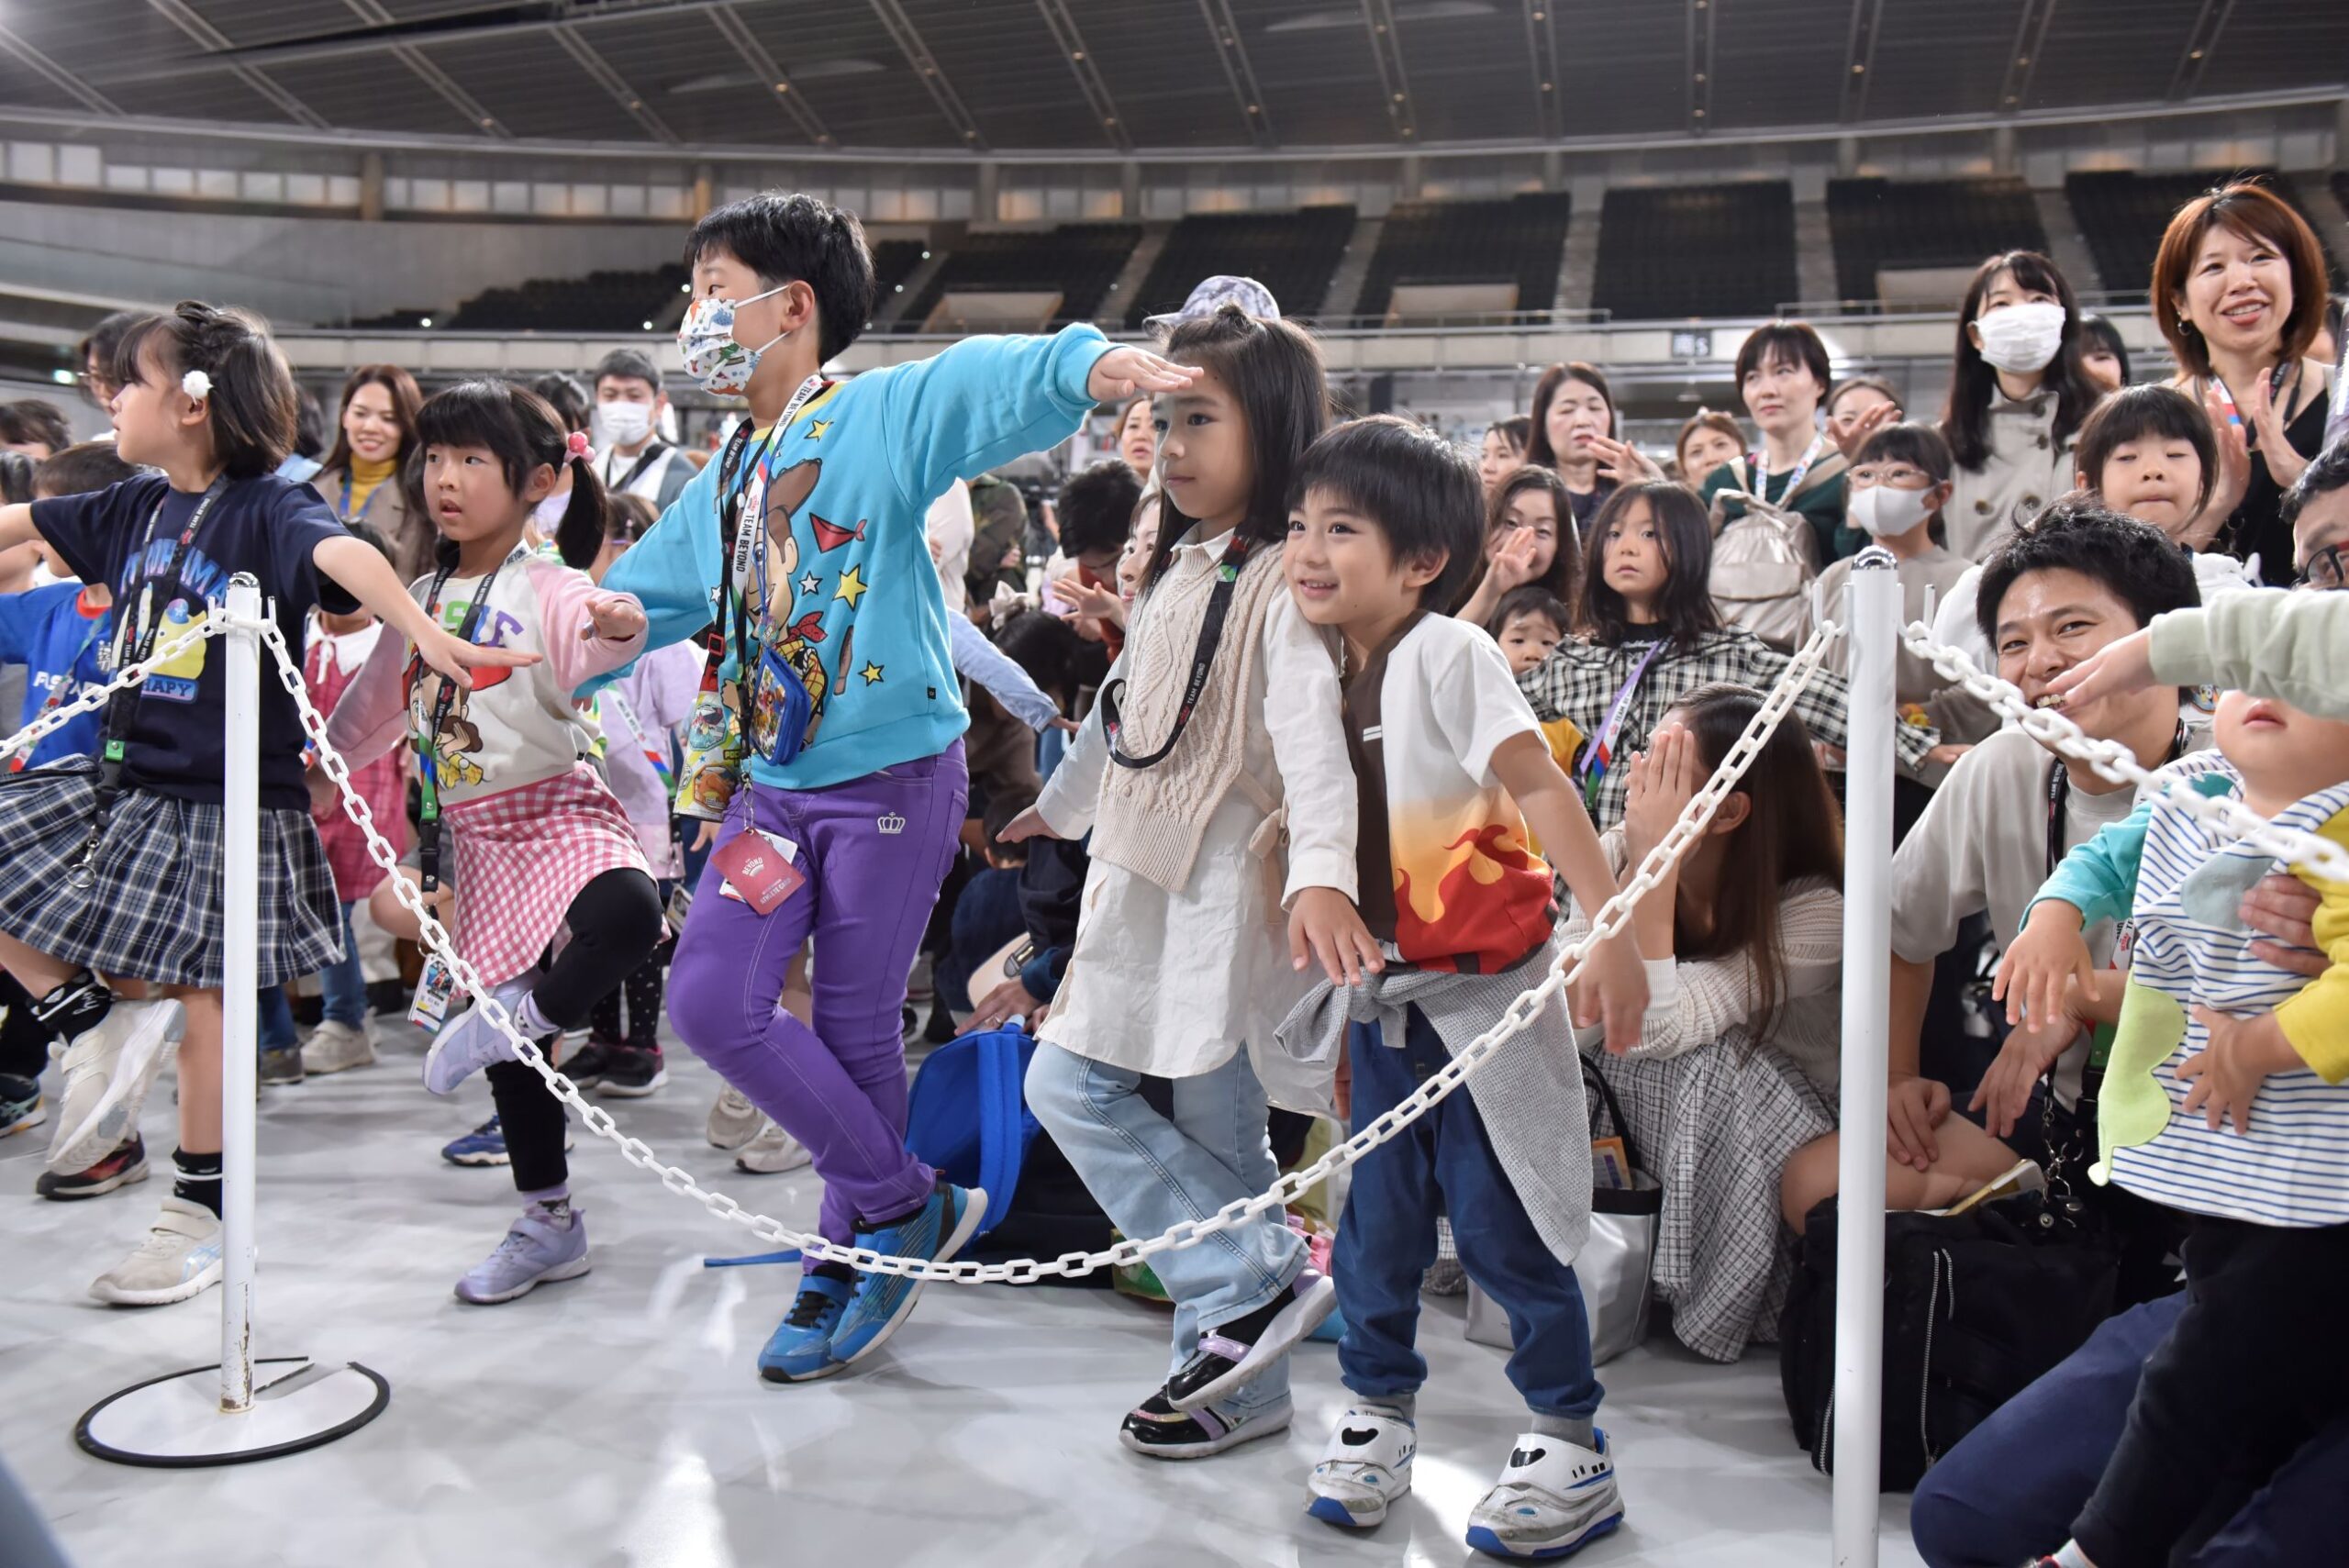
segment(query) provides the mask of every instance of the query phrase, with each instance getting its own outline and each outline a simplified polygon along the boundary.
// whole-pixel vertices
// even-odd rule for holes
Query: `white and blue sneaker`
[[[477,1001],[445,1024],[434,1038],[424,1062],[423,1076],[427,1090],[438,1095],[448,1095],[471,1074],[496,1062],[518,1060],[518,1052],[505,1032],[490,1026]],[[494,987],[491,994],[503,1005],[509,1018],[540,976],[534,969]]]
[[[914,1214],[892,1225],[856,1232],[856,1245],[887,1255],[948,1262],[976,1230],[989,1200],[984,1189],[958,1187],[941,1179],[929,1200]],[[834,1335],[831,1355],[843,1364],[852,1363],[879,1348],[911,1312],[924,1282],[905,1275],[864,1273]]]
[[[1595,1432],[1596,1449],[1586,1449],[1563,1438],[1537,1433],[1520,1435],[1497,1484],[1471,1512],[1465,1542],[1477,1551],[1503,1558],[1553,1559],[1566,1556],[1619,1528],[1624,1516],[1609,1445],[1603,1431]]]
[[[1337,1424],[1320,1459],[1308,1478],[1308,1514],[1344,1529],[1368,1529],[1383,1522],[1391,1505],[1409,1491],[1416,1444],[1415,1425],[1385,1412],[1356,1407],[1348,1408]]]
[[[563,1224],[535,1203],[516,1219],[496,1250],[459,1281],[454,1291],[459,1299],[476,1305],[491,1305],[515,1300],[545,1283],[574,1278],[590,1271],[583,1210],[570,1207]]]
[[[81,1171],[133,1135],[145,1097],[184,1032],[185,1012],[180,1002],[116,1000],[103,1019],[61,1046],[52,1043],[50,1052],[62,1065],[64,1079],[56,1129],[46,1158],[47,1169],[55,1172]]]
[[[218,1283],[222,1275],[222,1231],[219,1218],[204,1206],[167,1194],[162,1200],[161,1213],[144,1241],[121,1262],[94,1282],[89,1292],[98,1301],[118,1306],[156,1306],[184,1300]]]
[[[833,1356],[833,1339],[847,1306],[857,1292],[857,1282],[818,1274],[805,1275],[795,1302],[757,1358],[761,1377],[769,1383],[785,1384],[816,1380],[841,1373],[846,1364]]]
[[[441,1156],[451,1163],[471,1167],[501,1166],[510,1164],[510,1157],[499,1118],[495,1114],[472,1131],[447,1143],[441,1150]]]

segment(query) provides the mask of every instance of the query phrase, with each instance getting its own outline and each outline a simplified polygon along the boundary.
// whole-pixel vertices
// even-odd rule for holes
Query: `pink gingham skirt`
[[[495,985],[533,967],[561,931],[571,901],[595,876],[626,867],[651,874],[634,828],[602,779],[584,762],[570,773],[450,808],[446,825],[452,846],[458,905],[457,945],[487,985]]]

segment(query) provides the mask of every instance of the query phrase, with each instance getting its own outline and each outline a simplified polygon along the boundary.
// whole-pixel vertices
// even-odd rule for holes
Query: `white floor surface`
[[[752,1363],[797,1277],[792,1267],[705,1270],[701,1259],[761,1250],[580,1131],[572,1180],[595,1244],[592,1273],[495,1308],[464,1307],[450,1288],[497,1240],[515,1206],[507,1171],[449,1166],[437,1149],[488,1114],[484,1085],[436,1102],[417,1083],[421,1046],[403,1041],[379,1067],[262,1092],[258,1353],[361,1361],[390,1380],[390,1408],[362,1432],[304,1455],[218,1470],[121,1468],[83,1455],[70,1435],[79,1414],[113,1390],[217,1357],[218,1292],[163,1309],[114,1310],[86,1298],[85,1284],[138,1240],[168,1185],[169,1078],[144,1118],[155,1175],[109,1196],[69,1206],[32,1196],[48,1127],[0,1144],[0,1450],[79,1568],[731,1568],[738,1564],[1162,1565],[1487,1562],[1461,1543],[1466,1511],[1493,1480],[1517,1431],[1501,1353],[1461,1338],[1458,1300],[1429,1302],[1415,1491],[1375,1533],[1350,1538],[1302,1515],[1302,1481],[1346,1399],[1327,1344],[1298,1352],[1296,1423],[1288,1433],[1199,1463],[1156,1463],[1118,1448],[1119,1418],[1164,1374],[1164,1317],[1103,1290],[936,1286],[869,1370],[796,1389],[761,1385]],[[1829,1485],[1794,1448],[1769,1351],[1723,1369],[1659,1341],[1601,1370],[1629,1515],[1623,1529],[1573,1559],[1597,1567],[1821,1568],[1829,1562]],[[623,1126],[719,1189],[791,1223],[813,1222],[818,1187],[811,1175],[744,1176],[700,1137],[717,1080],[674,1049],[669,1085],[650,1100],[605,1100]],[[1881,1562],[1913,1565],[1903,1497],[1886,1498]]]

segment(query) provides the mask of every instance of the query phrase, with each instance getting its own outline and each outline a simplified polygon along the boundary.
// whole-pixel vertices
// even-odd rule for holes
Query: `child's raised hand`
[[[541,656],[536,652],[475,644],[461,639],[439,627],[426,627],[416,640],[417,652],[426,664],[463,690],[471,690],[473,684],[468,670],[474,667],[503,668],[526,667],[539,662]]]
[[[1310,961],[1318,959],[1332,985],[1349,986],[1360,984],[1364,974],[1375,974],[1384,969],[1384,958],[1353,901],[1334,888],[1310,887],[1298,894],[1290,914],[1289,937],[1294,969],[1304,972]]]
[[[2046,1029],[2063,1018],[2066,982],[2075,976],[2088,994],[2097,991],[2094,962],[2081,936],[2083,917],[2079,909],[2059,899],[2047,898],[2033,907],[2023,929],[2003,956],[1993,986],[1993,998],[2008,1002],[2007,1021],[2010,1027],[2022,1025],[2028,1018],[2036,1028]]]
[[[1179,365],[1141,348],[1129,345],[1113,348],[1095,361],[1087,380],[1087,393],[1096,402],[1107,403],[1145,393],[1174,392],[1189,386],[1199,375],[1196,369]]]
[[[1645,967],[1633,940],[1628,932],[1600,942],[1589,955],[1579,981],[1570,991],[1571,1019],[1577,1029],[1603,1025],[1606,1048],[1612,1055],[1622,1056],[1638,1044],[1650,994]]]
[[[996,837],[1002,843],[1019,843],[1037,837],[1055,839],[1062,837],[1052,829],[1034,806],[1030,806],[1001,828]]]
[[[2078,707],[2109,695],[2132,693],[2155,684],[2151,662],[2150,628],[2142,628],[2110,643],[2059,674],[2048,683],[2048,693],[2060,698],[2065,708]]]
[[[1538,541],[1532,529],[1521,526],[1512,528],[1493,550],[1488,562],[1497,593],[1505,594],[1532,580],[1533,562]]]
[[[2179,1064],[2176,1076],[2190,1085],[2180,1108],[2188,1116],[2202,1110],[2209,1129],[2218,1132],[2231,1117],[2239,1136],[2249,1134],[2249,1112],[2266,1077],[2303,1065],[2272,1011],[2250,1018],[2223,1014],[2198,1005],[2191,1014],[2208,1031],[2205,1048]]]
[[[647,628],[647,618],[640,604],[631,598],[613,596],[590,600],[587,610],[590,625],[582,628],[582,640],[626,641],[641,635]]]

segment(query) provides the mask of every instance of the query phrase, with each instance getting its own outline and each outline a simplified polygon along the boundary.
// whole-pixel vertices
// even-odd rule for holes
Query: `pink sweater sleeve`
[[[328,741],[353,770],[366,765],[391,751],[406,735],[407,714],[403,675],[411,652],[406,638],[386,627],[369,657],[338,700],[328,722]]]
[[[625,665],[643,652],[643,635],[615,641],[582,633],[593,633],[590,606],[598,602],[640,604],[633,595],[602,590],[584,573],[553,562],[533,560],[528,563],[531,587],[540,600],[541,630],[549,673],[559,689],[569,693],[591,679]]]

